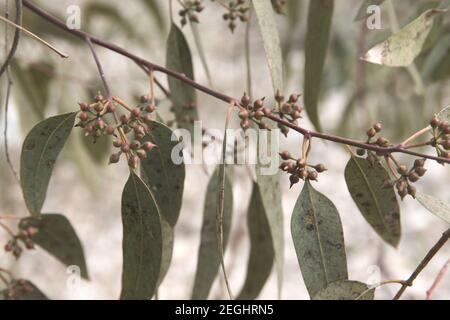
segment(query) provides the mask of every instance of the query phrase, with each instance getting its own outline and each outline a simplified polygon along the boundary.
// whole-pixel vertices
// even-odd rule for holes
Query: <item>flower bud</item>
[[[140,102],[142,103],[145,103],[149,101],[150,101],[150,96],[148,94],[144,94],[146,95],[142,95],[140,98]]]
[[[145,110],[149,113],[151,113],[155,111],[156,109],[156,107],[154,105],[150,104],[148,105],[147,105]]]
[[[106,134],[109,135],[113,135],[115,131],[115,128],[111,126],[108,126],[106,129]]]
[[[398,165],[397,172],[402,175],[406,175],[408,173],[408,169],[406,165],[400,165],[399,167]]]
[[[121,150],[122,152],[127,153],[130,151],[130,146],[128,144],[124,143],[123,145],[122,143]]]
[[[244,94],[241,99],[241,102],[244,107],[246,107],[250,104],[251,100],[249,96],[245,93]]]
[[[425,174],[427,170],[423,167],[418,167],[414,169],[416,170],[415,171],[419,177],[425,176],[423,175]]]
[[[260,110],[264,113],[265,116],[269,116],[271,113],[272,112],[271,109],[267,108],[268,107],[264,107]]]
[[[290,188],[292,188],[292,186],[299,182],[300,178],[296,175],[292,174],[292,176],[291,174],[289,178],[290,182]]]
[[[248,118],[249,116],[249,112],[245,109],[241,109],[238,114],[239,118],[243,119],[243,120]]]
[[[369,138],[371,138],[375,136],[376,134],[376,130],[374,128],[370,128],[366,133]]]
[[[323,172],[327,170],[325,166],[322,164],[318,164],[314,167],[315,169],[318,173],[319,173]]]
[[[78,118],[82,121],[87,121],[88,119],[88,114],[85,112],[80,112],[80,115],[79,113]]]
[[[134,150],[136,150],[140,148],[141,147],[141,143],[139,141],[135,140],[133,140],[130,144],[130,148]]]
[[[116,110],[116,106],[111,102],[112,103],[108,103],[107,108],[107,112],[112,113],[114,113]]]
[[[142,159],[147,157],[147,152],[145,151],[146,150],[140,149],[136,151],[137,156],[141,159]]]
[[[414,162],[414,167],[416,168],[423,167],[425,163],[426,160],[424,159],[416,159]]]
[[[140,160],[140,158],[136,155],[132,156],[131,156],[128,162],[129,166],[133,169],[136,169],[139,164]]]
[[[410,185],[408,185],[407,190],[408,194],[412,196],[414,199],[416,196],[416,188],[414,186]]]
[[[128,114],[125,114],[121,115],[120,119],[122,124],[128,124],[130,120],[130,118]]]
[[[439,124],[440,122],[438,118],[436,117],[435,117],[430,121],[430,125],[432,128],[436,128]]]
[[[254,102],[254,107],[255,109],[259,109],[263,107],[264,104],[263,99],[259,99]]]
[[[291,159],[291,156],[289,152],[288,151],[284,151],[280,153],[279,152],[280,157],[284,160],[288,160]]]
[[[113,146],[116,147],[117,147],[117,148],[122,146],[123,142],[121,139],[117,139],[119,140],[114,140],[113,142]]]
[[[311,180],[317,181],[318,175],[319,174],[315,171],[310,171],[308,174],[308,179]]]
[[[291,94],[289,98],[289,102],[291,103],[295,103],[297,102],[300,95],[296,94]]]
[[[111,155],[109,159],[109,163],[111,164],[116,163],[118,163],[120,159],[120,153],[115,153]]]
[[[280,103],[284,101],[284,97],[280,90],[278,88],[277,90],[274,97],[277,102]]]
[[[103,96],[99,91],[94,98],[94,100],[97,100],[95,101],[100,102],[104,100],[104,97]]]
[[[382,124],[379,122],[377,123],[373,126],[374,129],[377,133],[381,131],[382,129]]]
[[[146,142],[142,145],[142,149],[143,149],[148,152],[152,150],[155,146],[156,145],[148,141]]]
[[[134,117],[139,118],[141,114],[141,110],[138,108],[134,108],[133,110],[132,108],[132,113]]]
[[[414,183],[414,182],[418,181],[420,177],[419,176],[417,173],[413,172],[411,172],[410,174],[409,172],[408,179],[409,181]]]
[[[79,103],[78,102],[81,111],[88,111],[89,109],[89,105],[83,102]]]

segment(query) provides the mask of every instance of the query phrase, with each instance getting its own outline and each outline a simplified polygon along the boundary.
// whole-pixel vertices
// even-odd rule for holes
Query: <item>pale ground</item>
[[[60,212],[65,214],[73,224],[83,242],[91,278],[89,282],[84,281],[75,289],[67,284],[68,275],[62,265],[41,250],[27,252],[17,264],[5,252],[0,252],[0,266],[12,269],[17,276],[30,279],[53,299],[115,299],[119,296],[121,271],[121,243],[120,202],[121,192],[127,176],[127,168],[123,165],[100,168],[98,172],[91,175],[96,191],[80,180],[79,173],[71,162],[62,160],[56,165],[43,212]],[[336,204],[342,219],[346,243],[349,273],[351,279],[369,282],[376,280],[376,269],[381,268],[381,280],[405,279],[410,274],[448,225],[408,198],[401,206],[403,234],[399,249],[394,249],[384,244],[364,220],[351,199],[346,188],[343,173],[348,156],[345,149],[330,143],[326,144],[316,141],[314,147],[312,158],[324,163],[329,169],[315,186]],[[176,232],[175,249],[171,267],[160,289],[159,296],[163,299],[187,299],[190,295],[194,279],[205,190],[208,178],[199,166],[188,166],[185,185],[184,202]],[[226,256],[226,262],[233,293],[239,292],[244,279],[249,247],[246,236],[245,213],[248,203],[251,184],[242,168],[233,181],[234,202],[233,232]],[[227,33],[218,39],[213,28],[205,28],[202,35],[206,39],[215,39],[229,45],[223,46],[208,45],[206,50],[211,50],[210,65],[214,65],[214,75],[216,88],[235,96],[241,95],[244,84],[243,50],[241,44],[233,42],[235,38]],[[308,295],[304,286],[289,231],[290,215],[301,188],[301,183],[288,191],[288,178],[284,175],[282,185],[285,228],[285,263],[282,298],[287,299],[307,299]],[[26,215],[20,191],[5,166],[2,152],[0,182],[0,214]],[[405,294],[405,298],[422,299],[445,261],[450,258],[450,245],[446,245],[431,262],[412,287]],[[430,163],[426,177],[417,185],[431,195],[450,201],[450,192],[448,188],[450,174],[449,169]],[[200,112],[208,128],[222,128],[226,109],[223,105],[201,95]],[[270,95],[270,85],[261,47],[253,60],[258,85],[255,90],[257,96]],[[322,105],[322,111],[326,118],[325,122],[334,123],[339,117],[343,105],[342,92],[330,96]],[[20,144],[23,138],[18,132],[17,119],[13,110],[10,130],[12,158],[17,167]],[[130,64],[125,65],[123,59],[102,50],[101,57],[106,65],[115,66],[115,70],[108,69],[109,74],[120,74],[134,66]],[[131,77],[134,81],[111,80],[113,89],[121,93],[134,86],[143,91],[146,87],[143,77],[134,73]],[[273,273],[259,298],[265,299],[276,299],[276,280]],[[434,299],[448,299],[450,295],[450,273],[436,292]],[[377,290],[377,299],[391,299],[398,285],[390,285]],[[150,53],[143,52],[136,43],[129,48],[162,63],[165,55],[157,50]],[[210,298],[225,298],[226,294],[222,283],[216,280]],[[294,151],[299,143],[299,137],[293,134],[284,145]],[[200,64],[196,59],[197,77],[201,83],[206,83]],[[94,73],[93,64],[85,66],[83,62],[82,69]],[[260,40],[256,35],[252,42],[254,46],[261,46]],[[301,56],[289,57],[297,61],[299,66],[303,64]],[[299,91],[302,85],[291,85],[292,91]],[[5,242],[4,233],[0,233],[0,244]],[[62,159],[70,156],[64,152]],[[68,44],[62,48],[71,50]]]

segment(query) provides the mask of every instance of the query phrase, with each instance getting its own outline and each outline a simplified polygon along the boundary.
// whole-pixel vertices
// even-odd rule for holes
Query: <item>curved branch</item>
[[[161,72],[181,81],[190,86],[211,96],[228,103],[234,103],[239,104],[238,99],[216,91],[209,88],[196,82],[185,75],[148,61],[110,42],[100,39],[82,31],[68,28],[65,23],[39,7],[29,0],[23,0],[23,5],[30,10],[44,19],[56,26],[77,37],[84,39],[90,38],[91,42],[115,52],[132,60],[139,65],[144,66],[151,70]],[[348,145],[376,152],[382,155],[394,153],[402,153],[450,164],[450,159],[416,152],[406,149],[401,145],[390,147],[381,147],[351,139],[323,133],[311,131],[291,123],[274,115],[270,115],[266,117],[304,135],[334,142],[341,144]]]
[[[10,63],[13,58],[16,51],[19,43],[21,30],[18,28],[16,28],[15,31],[12,45],[10,50],[3,64],[0,69],[0,78],[2,75],[8,67]],[[21,25],[22,15],[22,0],[16,0],[16,7],[15,24],[20,25]]]

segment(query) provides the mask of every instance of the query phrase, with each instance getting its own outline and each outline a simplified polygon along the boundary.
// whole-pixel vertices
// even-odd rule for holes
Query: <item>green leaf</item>
[[[198,120],[198,114],[196,106],[196,94],[194,89],[190,86],[168,75],[168,82],[173,104],[173,109],[178,127],[187,129],[192,132],[193,128],[193,121]],[[166,63],[167,68],[185,74],[189,79],[194,79],[192,60],[190,50],[187,42],[181,30],[174,24],[172,25],[167,42]]]
[[[248,262],[246,279],[239,295],[237,299],[244,300],[249,300],[257,298],[264,286],[271,272],[274,260],[274,253],[273,244],[266,212],[265,212],[258,186],[256,183],[254,183],[250,203],[247,214],[247,222],[250,238],[250,256]]]
[[[291,220],[291,232],[298,260],[306,287],[311,297],[314,297],[320,290],[325,288],[331,283],[340,280],[348,280],[345,248],[343,232],[341,222],[338,211],[331,201],[312,187],[309,181],[306,181],[302,191],[295,205]]]
[[[221,262],[220,254],[218,249],[217,222],[217,198],[219,183],[219,169],[215,170],[208,184],[204,208],[200,247],[199,249],[197,267],[192,295],[192,299],[199,300],[207,299],[208,296],[219,269]],[[225,194],[228,200],[224,202],[223,215],[223,246],[225,250],[228,241],[231,225],[233,205],[233,200],[232,187],[227,175],[225,175]]]
[[[163,282],[162,281],[169,268],[173,250],[174,236],[174,228],[179,216],[182,202],[185,174],[185,168],[184,163],[178,165],[174,164],[171,158],[171,154],[173,147],[179,142],[171,140],[172,130],[165,125],[159,122],[154,121],[149,125],[150,133],[144,137],[144,141],[149,141],[157,145],[148,155],[147,159],[142,160],[141,165],[142,178],[153,193],[161,214],[162,236],[163,241],[161,270],[159,282]]]
[[[271,2],[267,0],[253,0],[252,2],[257,18],[262,37],[267,60],[271,75],[274,92],[278,89],[283,90],[283,74],[282,55],[279,36],[276,24],[275,15]]]
[[[52,255],[66,266],[76,266],[80,268],[81,276],[87,280],[89,277],[84,254],[81,242],[75,230],[68,219],[64,216],[60,214],[41,214],[39,218],[30,217],[22,219],[19,225],[21,229],[25,229],[28,227],[32,227],[37,229],[37,233],[33,234],[31,238],[33,242]]]
[[[365,0],[361,5],[358,10],[357,14],[354,19],[355,22],[358,21],[365,19],[371,14],[367,13],[367,8],[372,5],[379,6],[386,0]]]
[[[49,300],[47,296],[43,293],[31,282],[23,279],[18,279],[20,280],[15,280],[10,284],[8,289],[0,291],[0,300]]]
[[[261,196],[263,205],[268,221],[273,244],[275,259],[275,267],[277,275],[278,288],[278,297],[281,298],[282,285],[283,281],[284,253],[284,230],[283,226],[284,222],[281,198],[280,173],[278,172],[272,175],[262,174],[261,170],[265,167],[259,163],[256,166],[256,174],[257,182]],[[267,150],[272,150],[271,134],[267,136]],[[258,131],[258,139],[263,137],[261,131]],[[261,142],[258,140],[258,148]],[[261,155],[259,148],[257,153]]]
[[[406,67],[412,64],[417,56],[419,55],[430,31],[433,25],[433,20],[435,16],[444,11],[441,9],[429,9],[421,14],[420,16],[397,32],[393,34],[385,41],[376,45],[367,52],[361,59],[371,63],[394,67]]]
[[[397,198],[393,187],[383,188],[383,183],[390,179],[389,174],[383,166],[377,161],[373,166],[365,159],[352,156],[346,166],[345,171],[345,177],[347,186],[352,198],[366,220],[378,234],[381,238],[394,247],[397,247],[400,240],[401,233],[400,210]]]
[[[178,165],[173,162],[171,158],[171,154],[173,147],[177,145],[179,141],[171,141],[173,131],[165,125],[159,122],[153,121],[149,126],[150,132],[142,141],[149,141],[153,143],[157,146],[148,154],[148,157],[141,162],[142,171],[145,175],[147,184],[154,195],[156,201],[161,211],[162,216],[169,222],[171,226],[175,226],[178,219],[181,207],[183,194],[185,174],[185,168],[184,163]]]
[[[76,113],[69,113],[49,118],[39,123],[29,132],[24,141],[22,148],[20,170],[20,176],[21,184],[26,205],[32,216],[38,217],[44,203],[49,182],[53,168],[57,158],[65,143],[73,127]]]
[[[374,295],[375,289],[369,289],[367,285],[363,283],[357,281],[345,280],[337,281],[330,284],[325,288],[321,289],[313,298],[313,300],[374,300]]]
[[[425,194],[421,192],[417,191],[416,194],[416,198],[422,206],[426,208],[429,211],[434,214],[448,223],[450,223],[450,205],[449,203],[429,195]]]
[[[138,300],[151,299],[155,293],[160,275],[163,245],[162,234],[162,229],[159,209],[152,193],[142,180],[132,171],[122,193],[123,250],[122,290],[120,298]]]
[[[334,0],[310,0],[307,24],[307,31],[305,43],[305,94],[304,98],[305,108],[311,121],[317,130],[321,131],[321,127],[318,110],[318,105],[324,67],[327,53],[334,8]]]

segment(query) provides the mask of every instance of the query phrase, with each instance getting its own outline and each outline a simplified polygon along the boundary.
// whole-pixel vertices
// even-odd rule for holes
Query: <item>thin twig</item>
[[[426,295],[426,300],[431,300],[434,293],[439,284],[442,282],[450,264],[450,258],[444,265],[439,272],[431,287],[427,290]]]
[[[0,77],[7,69],[10,63],[13,58],[18,46],[20,38],[20,30],[16,28],[14,35],[13,42],[10,50],[6,57],[4,62],[0,69]],[[20,0],[16,0],[16,9],[15,22],[18,26],[19,25],[21,24],[22,16],[22,1]],[[7,46],[7,35],[6,24],[5,27],[5,46]]]
[[[7,163],[16,181],[20,184],[20,181],[16,170],[15,169],[10,157],[9,151],[8,136],[7,131],[8,133],[8,120],[9,102],[12,84],[12,82],[9,76],[9,70],[7,69],[8,78],[7,81],[7,90],[5,100],[5,110],[4,129],[3,133],[4,139],[4,143],[5,155]]]
[[[412,141],[422,135],[428,132],[429,132],[430,128],[429,126],[426,127],[418,131],[412,135],[404,141],[400,144],[405,147]]]
[[[30,31],[19,25],[7,19],[2,16],[0,16],[0,20],[1,20],[11,25],[33,38],[37,40],[59,55],[62,58],[67,58],[70,56],[69,55],[61,51],[43,39],[39,37]]]
[[[444,245],[450,237],[450,229],[449,229],[443,233],[441,237],[438,241],[429,251],[411,275],[405,282],[392,300],[398,300],[402,295],[407,288],[408,287],[412,286],[414,281],[421,272],[427,265],[436,254]]]
[[[30,10],[44,19],[58,27],[73,35],[83,39],[89,37],[93,43],[108,49],[126,57],[134,61],[138,64],[153,70],[164,73],[196,89],[225,102],[230,103],[234,102],[237,103],[238,99],[229,96],[220,92],[215,91],[190,79],[186,75],[153,63],[146,60],[110,42],[97,38],[79,30],[73,29],[69,29],[66,24],[53,16],[34,4],[29,0],[23,0],[23,5]],[[301,134],[317,138],[376,152],[381,155],[396,153],[402,153],[450,164],[450,159],[416,152],[406,149],[400,145],[389,147],[382,147],[351,139],[324,133],[311,131],[282,119],[275,115],[271,114],[265,117],[284,125]]]
[[[1,227],[12,237],[16,236],[15,235],[13,231],[6,225],[4,223],[0,222],[0,227]]]

